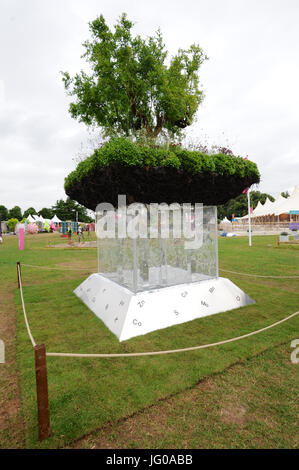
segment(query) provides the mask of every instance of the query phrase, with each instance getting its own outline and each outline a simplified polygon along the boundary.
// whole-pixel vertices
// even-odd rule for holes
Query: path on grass
[[[16,313],[14,299],[14,290],[15,286],[11,282],[5,281],[1,281],[0,288],[0,338],[5,342],[5,364],[0,364],[0,448],[17,448],[24,447],[24,427],[21,410],[20,390],[17,369],[16,342]]]

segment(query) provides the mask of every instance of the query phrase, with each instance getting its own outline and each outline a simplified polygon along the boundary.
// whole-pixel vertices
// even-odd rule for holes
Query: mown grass
[[[199,380],[221,371],[240,360],[245,360],[275,345],[287,342],[298,336],[299,318],[295,318],[261,334],[244,340],[210,349],[167,356],[109,359],[61,358],[48,357],[48,374],[52,436],[41,444],[37,440],[37,421],[33,351],[24,324],[18,289],[15,294],[17,306],[17,340],[18,362],[21,383],[23,414],[26,427],[26,447],[53,447],[64,446],[74,440],[110,422],[114,422],[156,402],[161,398],[181,392],[197,384]],[[55,238],[56,242],[66,242],[56,236],[40,235],[27,238],[24,252],[18,252],[16,238],[6,237],[0,253],[2,267],[1,274],[7,281],[16,282],[15,261],[49,267],[71,265],[83,268],[87,271],[54,271],[23,267],[24,298],[33,335],[37,343],[45,343],[48,351],[63,352],[118,352],[147,351],[180,348],[218,341],[243,334],[268,325],[298,310],[298,280],[254,278],[222,274],[229,278],[256,300],[256,304],[158,331],[120,343],[116,338],[73,293],[73,289],[86,277],[89,270],[96,270],[96,250],[78,250],[46,248],[49,239]],[[276,246],[276,237],[253,237],[253,246],[249,248],[247,238],[219,239],[219,259],[221,268],[241,272],[259,273],[265,275],[299,275],[299,249],[281,249]]]
[[[297,398],[298,392],[298,365],[291,362],[290,356],[292,349],[289,343],[272,347],[260,354],[239,363],[218,374],[200,381],[198,385],[166,399],[114,425],[107,425],[72,445],[76,448],[117,448],[144,448],[148,449],[179,448],[298,448],[298,418],[299,406]]]

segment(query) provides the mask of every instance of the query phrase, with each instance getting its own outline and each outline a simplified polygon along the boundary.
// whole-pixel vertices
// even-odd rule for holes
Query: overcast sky
[[[187,131],[192,140],[230,146],[236,155],[247,156],[257,163],[261,173],[260,190],[276,196],[278,192],[292,189],[299,179],[299,0],[137,0],[0,0],[0,203],[9,208],[19,204],[23,211],[31,206],[39,209],[53,205],[57,199],[66,197],[63,189],[64,177],[74,168],[81,145],[87,146],[88,134],[86,126],[72,119],[68,112],[69,99],[66,95],[59,70],[69,71],[71,75],[85,67],[85,61],[80,58],[83,52],[82,42],[89,37],[88,22],[103,13],[109,25],[113,25],[123,11],[136,23],[134,31],[143,36],[153,35],[160,26],[166,47],[171,55],[195,42],[201,46],[209,58],[200,69],[200,82],[206,97],[197,114],[197,122]]]

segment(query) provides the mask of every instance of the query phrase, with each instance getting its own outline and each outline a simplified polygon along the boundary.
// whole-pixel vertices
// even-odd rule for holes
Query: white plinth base
[[[128,289],[105,277],[97,273],[91,275],[73,291],[104,323],[117,337],[121,341],[181,323],[255,303],[252,299],[228,279],[220,277],[187,284],[183,284],[141,292],[135,294]]]

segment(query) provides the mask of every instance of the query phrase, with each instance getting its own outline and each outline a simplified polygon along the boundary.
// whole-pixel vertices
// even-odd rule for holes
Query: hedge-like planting
[[[191,151],[183,149],[177,146],[167,149],[141,145],[124,138],[119,138],[110,141],[100,148],[95,150],[93,154],[85,160],[79,163],[75,171],[71,172],[65,179],[65,188],[66,194],[86,207],[93,210],[99,202],[109,202],[117,206],[118,194],[126,194],[128,202],[140,202],[145,203],[156,202],[177,203],[189,202],[193,203],[200,202],[210,205],[222,204],[242,193],[245,188],[259,182],[260,176],[256,164],[243,158],[224,154],[207,155],[197,151]]]

